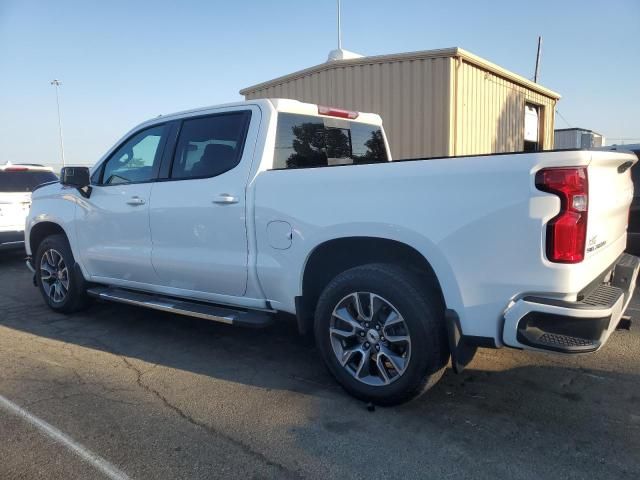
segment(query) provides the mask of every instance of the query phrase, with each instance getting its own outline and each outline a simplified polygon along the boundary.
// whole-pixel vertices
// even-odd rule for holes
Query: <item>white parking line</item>
[[[64,446],[103,473],[109,478],[113,480],[130,480],[128,476],[123,472],[98,455],[93,453],[53,426],[31,414],[19,406],[4,397],[0,394],[0,407],[9,412],[22,418],[46,435]]]

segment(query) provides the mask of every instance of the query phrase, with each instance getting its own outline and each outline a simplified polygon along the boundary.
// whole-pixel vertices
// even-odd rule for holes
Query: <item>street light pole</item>
[[[61,118],[60,109],[59,95],[58,90],[59,86],[63,83],[56,79],[55,79],[50,82],[50,84],[55,86],[57,109],[59,129],[59,135],[61,154],[62,163],[62,167],[65,167],[65,161],[63,141],[63,135]]]
[[[536,61],[535,65],[534,82],[536,83],[538,82],[539,74],[540,62],[542,43],[542,38],[540,35],[538,38],[538,43]]]

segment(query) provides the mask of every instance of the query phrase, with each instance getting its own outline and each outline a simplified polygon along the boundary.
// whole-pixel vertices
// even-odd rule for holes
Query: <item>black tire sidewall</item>
[[[317,346],[329,370],[349,393],[360,399],[386,405],[401,403],[416,396],[423,391],[431,375],[440,372],[448,360],[446,341],[443,328],[441,309],[433,295],[422,289],[420,281],[408,271],[393,265],[379,264],[370,264],[345,271],[329,283],[321,295],[317,305],[314,326]],[[408,367],[400,378],[386,386],[369,386],[357,380],[340,365],[333,351],[328,332],[333,310],[339,301],[348,295],[357,291],[374,293],[389,301],[403,316],[411,338],[411,356]]]
[[[50,308],[56,311],[63,312],[70,312],[76,309],[80,302],[83,295],[80,288],[79,281],[76,277],[75,266],[75,260],[68,242],[64,235],[52,235],[44,239],[39,245],[35,259],[36,281],[38,287],[45,301]],[[40,267],[42,257],[48,249],[53,249],[61,254],[68,270],[69,288],[65,299],[61,302],[53,302],[49,297],[42,284]]]

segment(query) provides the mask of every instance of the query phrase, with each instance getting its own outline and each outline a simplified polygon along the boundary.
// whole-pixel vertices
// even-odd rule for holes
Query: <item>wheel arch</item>
[[[60,234],[64,234],[69,242],[70,238],[64,228],[57,223],[50,221],[43,221],[38,223],[37,223],[30,229],[29,236],[29,245],[31,253],[34,257],[36,255],[38,247],[45,238],[51,235]]]
[[[432,265],[422,253],[412,246],[400,241],[388,238],[368,236],[347,236],[328,240],[316,246],[308,256],[303,269],[301,281],[301,295],[296,298],[296,315],[300,332],[304,334],[312,330],[313,317],[318,298],[326,285],[336,276],[340,273],[351,268],[371,263],[390,263],[404,266],[418,275],[424,282],[425,288],[434,288],[444,307],[447,304],[441,282]]]

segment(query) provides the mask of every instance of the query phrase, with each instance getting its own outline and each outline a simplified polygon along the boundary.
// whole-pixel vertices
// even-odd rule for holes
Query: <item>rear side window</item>
[[[38,186],[45,183],[54,182],[58,180],[57,176],[53,172],[39,171],[10,171],[0,171],[0,192],[31,192]]]
[[[251,111],[240,111],[220,114],[204,117],[186,120],[182,124],[177,143],[171,173],[171,178],[176,179],[203,178],[216,176],[232,169],[239,164],[251,115]]]
[[[377,126],[339,119],[284,113],[279,113],[278,118],[274,159],[274,168],[280,169],[303,168],[364,163],[386,162],[388,159],[381,129]]]

